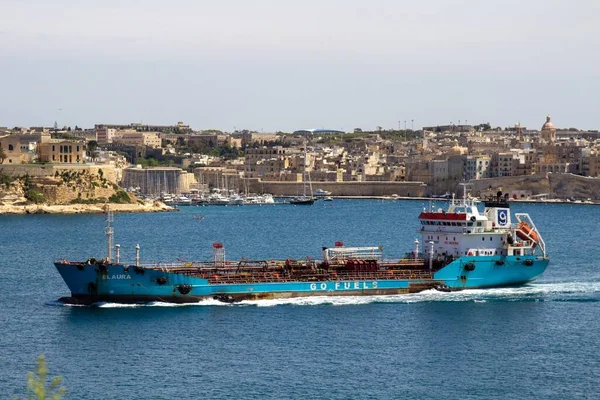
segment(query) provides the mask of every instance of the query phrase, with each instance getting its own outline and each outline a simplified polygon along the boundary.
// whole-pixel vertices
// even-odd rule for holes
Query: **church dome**
[[[546,119],[546,123],[542,126],[542,130],[547,130],[556,129],[554,125],[551,121],[551,120],[550,116],[547,116]]]

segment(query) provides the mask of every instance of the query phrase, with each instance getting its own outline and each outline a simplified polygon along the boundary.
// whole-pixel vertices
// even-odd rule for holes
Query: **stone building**
[[[248,178],[261,178],[264,180],[278,180],[280,175],[285,171],[297,172],[295,167],[296,156],[300,154],[300,150],[278,146],[268,147],[264,146],[259,148],[246,148],[244,176]]]
[[[217,188],[229,191],[230,190],[238,192],[243,192],[245,189],[243,181],[240,177],[239,173],[236,169],[224,167],[212,167],[198,167],[193,170],[196,180],[203,185],[210,189]]]
[[[475,155],[471,156],[466,156],[464,176],[466,181],[471,181],[469,180],[488,178],[490,175],[490,157],[486,155]]]
[[[161,139],[158,133],[154,132],[144,132],[128,131],[114,137],[113,141],[118,143],[122,143],[134,146],[146,146],[152,148],[161,148]]]
[[[2,164],[20,164],[24,161],[22,157],[20,146],[20,141],[18,135],[8,135],[0,138],[0,147],[3,151],[5,156],[3,160],[2,159]]]
[[[514,153],[510,152],[501,152],[497,154],[497,166],[494,176],[499,177],[508,177],[516,175],[516,168],[518,161],[515,157]]]
[[[95,130],[96,130],[96,141],[100,143],[112,143],[114,138],[116,134],[116,129],[112,128],[108,128],[102,125],[98,125]]]
[[[86,146],[84,141],[67,140],[57,139],[53,139],[46,143],[40,143],[38,146],[39,158],[40,162],[59,163],[80,163],[84,162],[86,155]]]

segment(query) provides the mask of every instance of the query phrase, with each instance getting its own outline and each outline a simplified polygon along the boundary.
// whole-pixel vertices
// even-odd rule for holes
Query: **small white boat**
[[[314,196],[321,196],[319,197],[329,196],[332,194],[330,193],[332,192],[321,189],[317,189],[313,192]]]

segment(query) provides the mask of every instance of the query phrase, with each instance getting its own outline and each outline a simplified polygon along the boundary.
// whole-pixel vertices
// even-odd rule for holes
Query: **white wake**
[[[473,289],[454,292],[440,292],[433,289],[414,294],[370,296],[315,296],[284,299],[245,301],[237,303],[226,303],[211,299],[200,301],[196,303],[178,304],[163,302],[152,302],[140,304],[101,303],[96,303],[92,307],[107,308],[173,307],[214,306],[241,307],[246,306],[263,307],[286,306],[317,306],[326,305],[335,306],[362,305],[376,303],[402,303],[406,304],[428,302],[468,302],[481,303],[511,301],[600,301],[600,281],[587,281],[585,282],[567,282],[535,283],[520,287],[508,288],[480,289]],[[80,306],[66,305],[56,302],[52,302],[48,305],[61,305],[71,307],[82,307]]]

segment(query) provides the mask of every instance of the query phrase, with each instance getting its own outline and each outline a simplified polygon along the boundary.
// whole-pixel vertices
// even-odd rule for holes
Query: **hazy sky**
[[[217,1],[93,0],[0,0],[0,126],[65,125],[90,127],[97,123],[125,123],[172,124],[182,120],[196,129],[216,128],[231,131],[234,127],[268,131],[320,127],[347,130],[397,127],[400,121],[414,119],[415,128],[433,124],[489,122],[496,127],[518,123],[539,129],[549,113],[557,126],[600,129],[600,1],[596,0],[419,0],[358,0],[221,0]]]

